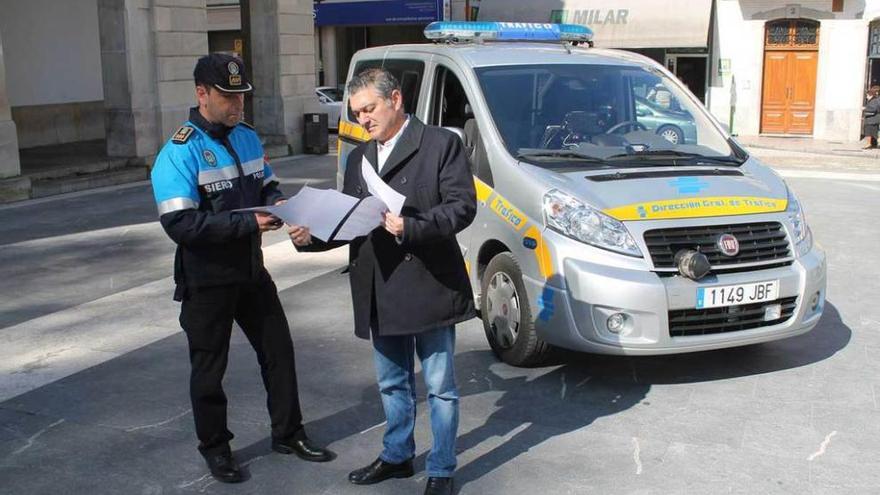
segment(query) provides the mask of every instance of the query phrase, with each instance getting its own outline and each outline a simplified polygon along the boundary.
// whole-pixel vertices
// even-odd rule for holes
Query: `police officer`
[[[188,122],[178,129],[156,158],[151,177],[162,226],[177,246],[174,266],[175,300],[182,302],[180,322],[188,341],[191,366],[190,393],[200,450],[216,480],[232,483],[244,481],[245,477],[231,453],[229,442],[234,436],[227,428],[226,398],[221,384],[227,363],[232,321],[238,323],[256,352],[268,398],[273,450],[285,454],[295,454],[308,461],[321,462],[332,460],[334,454],[311,443],[303,430],[296,378],[294,355],[288,324],[271,277],[264,267],[261,249],[261,233],[279,228],[283,222],[272,215],[232,210],[284,202],[255,130],[242,121],[243,94],[252,90],[241,61],[229,55],[213,54],[201,58],[194,69],[195,91],[199,105],[191,109]]]

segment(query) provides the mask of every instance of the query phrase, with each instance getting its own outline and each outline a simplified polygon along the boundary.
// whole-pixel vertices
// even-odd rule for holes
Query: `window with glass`
[[[765,42],[768,48],[814,47],[818,46],[819,28],[818,22],[805,19],[785,19],[768,22],[766,26],[766,35]]]
[[[510,154],[526,161],[551,167],[564,166],[564,162],[640,161],[656,157],[701,158],[738,160],[723,134],[716,129],[703,109],[676,83],[659,70],[648,66],[566,64],[501,66],[478,68],[476,72],[491,115]]]
[[[366,60],[359,63],[356,67],[354,73],[357,74],[365,70],[372,68],[384,68],[397,78],[401,86],[401,92],[403,97],[404,111],[409,114],[413,114],[416,110],[419,97],[425,64],[421,61],[415,60],[388,59],[386,60]],[[356,122],[356,118],[352,113],[350,107],[347,109],[350,122]]]

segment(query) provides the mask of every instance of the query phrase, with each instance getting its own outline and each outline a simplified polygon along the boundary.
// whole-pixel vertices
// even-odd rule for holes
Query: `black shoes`
[[[314,445],[305,434],[304,430],[299,430],[293,437],[287,440],[272,440],[272,449],[276,452],[283,454],[295,454],[302,459],[311,462],[327,462],[335,459],[335,454],[328,450]]]
[[[363,468],[352,471],[349,475],[349,481],[354,484],[361,485],[368,485],[378,483],[391,478],[407,478],[413,476],[414,472],[411,459],[399,464],[393,464],[385,462],[381,458],[377,458],[373,463]]]
[[[449,477],[430,477],[427,482],[424,495],[452,495],[454,487],[453,478]]]
[[[224,483],[239,483],[245,481],[246,477],[232,455],[228,450],[217,454],[208,454],[204,456],[212,476],[217,480]]]

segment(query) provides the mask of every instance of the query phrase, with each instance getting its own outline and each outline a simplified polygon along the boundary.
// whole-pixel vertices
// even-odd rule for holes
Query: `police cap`
[[[219,53],[212,53],[199,59],[193,72],[195,84],[201,84],[214,87],[222,92],[238,93],[251,92],[253,88],[246,75],[244,65],[240,59],[230,55]]]

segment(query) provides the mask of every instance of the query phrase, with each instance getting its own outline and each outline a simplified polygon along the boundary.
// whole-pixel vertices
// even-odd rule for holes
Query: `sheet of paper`
[[[402,195],[393,189],[379,177],[365,156],[363,157],[361,166],[362,170],[362,175],[369,191],[372,195],[379,198],[388,208],[388,210],[399,216],[406,198]]]
[[[303,186],[299,193],[282,206],[286,206],[292,204],[289,208],[300,213],[295,217],[296,225],[303,225],[309,227],[311,235],[323,241],[327,241],[339,224],[357,203],[358,199],[331,189],[321,190]]]
[[[383,223],[383,219],[382,215],[387,209],[386,205],[379,199],[374,196],[369,196],[360,202],[344,222],[333,239],[347,241],[367,234]]]
[[[280,218],[289,225],[300,225],[309,227],[311,234],[320,240],[327,241],[340,223],[357,203],[358,199],[331,189],[324,190],[304,186],[296,195],[288,199],[285,203],[275,206],[265,206],[241,209],[234,211],[249,211],[270,213]]]

